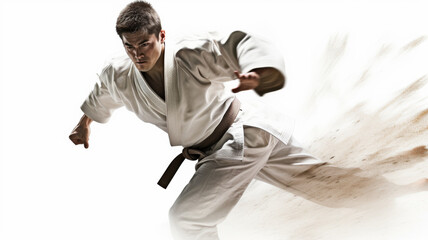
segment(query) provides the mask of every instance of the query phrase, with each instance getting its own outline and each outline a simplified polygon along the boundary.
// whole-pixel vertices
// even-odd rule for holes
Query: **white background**
[[[179,152],[180,148],[170,148],[166,134],[152,126],[141,122],[126,110],[118,110],[108,124],[93,123],[89,149],[74,146],[68,139],[68,135],[82,115],[79,107],[92,88],[106,57],[123,50],[114,28],[116,17],[128,1],[36,1],[23,0],[19,1],[1,1],[0,69],[1,109],[0,113],[1,133],[1,212],[2,220],[1,239],[149,239],[143,236],[157,236],[150,239],[169,239],[168,209],[191,176],[194,164],[187,161],[166,191],[155,184],[170,160]],[[287,88],[266,96],[265,101],[280,101],[283,111],[299,118],[299,102],[308,97],[305,91],[314,75],[314,68],[319,62],[319,56],[331,36],[348,34],[367,46],[382,39],[393,40],[411,40],[428,32],[425,1],[242,1],[151,1],[160,15],[168,38],[186,32],[231,29],[250,30],[270,39],[285,56],[288,81]]]

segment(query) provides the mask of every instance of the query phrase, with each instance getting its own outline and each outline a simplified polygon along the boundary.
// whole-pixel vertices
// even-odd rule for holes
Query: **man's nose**
[[[144,53],[142,49],[141,48],[137,48],[134,53],[135,57],[138,58],[144,57]]]

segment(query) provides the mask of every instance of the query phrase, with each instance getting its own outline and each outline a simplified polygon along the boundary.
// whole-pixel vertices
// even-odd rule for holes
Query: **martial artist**
[[[123,43],[127,56],[111,59],[99,75],[99,82],[82,105],[83,116],[69,137],[76,144],[83,144],[85,148],[89,147],[90,125],[92,121],[106,123],[114,110],[123,106],[137,115],[142,121],[154,124],[167,133],[172,146],[184,146],[183,152],[172,162],[158,184],[165,188],[184,158],[197,160],[195,174],[179,196],[170,210],[170,223],[173,236],[178,239],[218,239],[217,227],[234,207],[249,184],[255,178],[288,190],[291,183],[295,183],[295,190],[304,185],[304,178],[296,178],[300,174],[313,167],[323,165],[324,162],[312,156],[299,146],[292,136],[293,122],[287,117],[240,102],[234,94],[246,90],[253,90],[260,95],[283,88],[285,81],[283,57],[269,42],[249,34],[239,31],[224,35],[208,34],[203,37],[193,37],[182,39],[178,42],[166,42],[166,33],[162,30],[160,18],[150,4],[139,0],[129,4],[119,15],[116,25],[116,30]],[[224,87],[224,82],[239,79],[240,85],[231,91]]]

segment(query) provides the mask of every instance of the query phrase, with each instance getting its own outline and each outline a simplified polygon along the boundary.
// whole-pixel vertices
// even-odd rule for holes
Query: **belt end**
[[[159,180],[157,184],[161,187],[165,189],[167,189],[168,184],[169,186],[169,181],[168,183],[161,180]]]

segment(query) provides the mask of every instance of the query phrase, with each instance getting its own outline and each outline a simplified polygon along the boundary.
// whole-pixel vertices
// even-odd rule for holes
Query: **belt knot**
[[[206,157],[206,152],[197,149],[206,149],[212,145],[218,142],[221,138],[227,131],[233,123],[237,116],[239,112],[240,108],[240,104],[239,99],[235,98],[230,105],[220,122],[211,134],[200,143],[192,147],[187,147],[183,149],[181,154],[174,158],[165,171],[158,183],[161,187],[166,188],[177,171],[185,159],[194,160],[202,159]]]
[[[182,155],[187,159],[191,160],[195,160],[200,159],[206,157],[206,156],[205,152],[201,151],[197,149],[195,149],[188,147],[184,147],[182,151]]]

